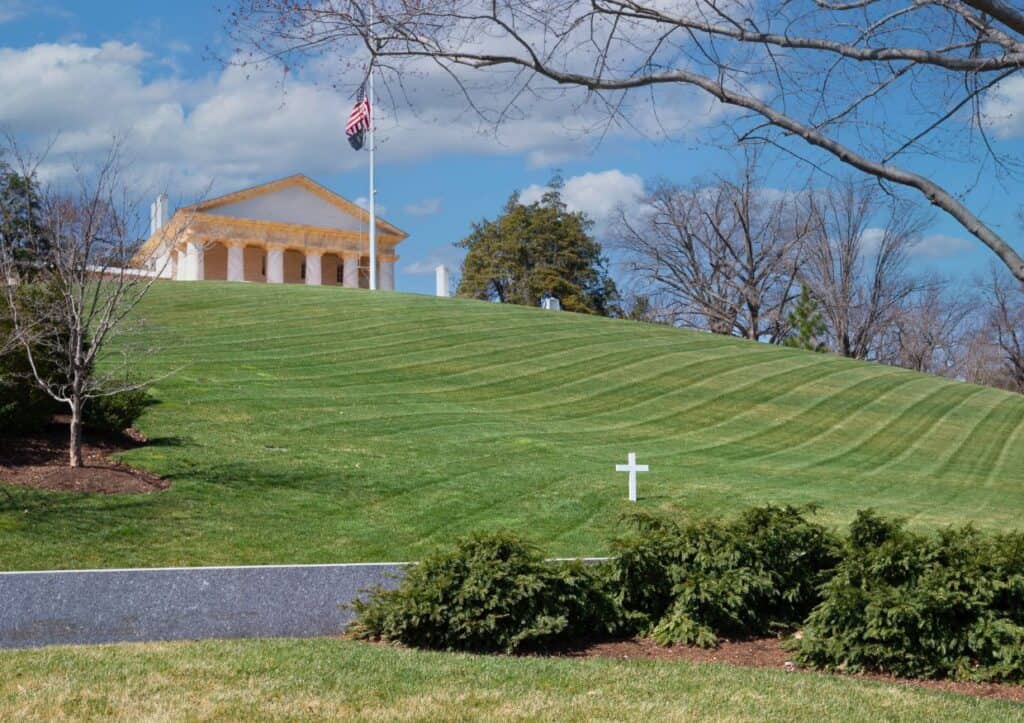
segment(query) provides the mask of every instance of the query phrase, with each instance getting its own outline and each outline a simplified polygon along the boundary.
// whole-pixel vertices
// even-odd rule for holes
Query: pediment
[[[362,232],[366,230],[369,218],[365,210],[303,176],[298,175],[206,201],[196,206],[195,210],[208,214],[246,220],[289,224],[335,230]],[[383,232],[404,238],[406,234],[377,216],[378,229]]]

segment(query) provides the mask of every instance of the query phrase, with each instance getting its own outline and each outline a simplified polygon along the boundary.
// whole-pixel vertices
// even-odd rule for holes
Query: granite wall
[[[372,563],[364,564],[265,566],[25,572],[0,573],[0,648],[30,647],[64,644],[215,638],[301,637],[340,634],[353,615],[345,606],[376,584],[392,588],[403,573],[404,563]]]

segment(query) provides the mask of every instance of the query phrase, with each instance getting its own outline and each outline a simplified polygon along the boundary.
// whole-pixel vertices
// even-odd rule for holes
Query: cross
[[[633,502],[637,501],[637,472],[649,472],[649,466],[645,464],[641,465],[636,464],[636,454],[633,452],[628,452],[628,464],[620,464],[616,465],[616,472],[629,472],[629,500]]]

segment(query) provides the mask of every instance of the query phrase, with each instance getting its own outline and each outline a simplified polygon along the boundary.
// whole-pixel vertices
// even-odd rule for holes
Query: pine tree
[[[823,317],[818,308],[818,303],[810,294],[808,288],[804,285],[796,305],[787,318],[791,331],[784,341],[784,346],[819,352],[827,352],[827,344],[817,341],[827,330]]]
[[[41,201],[35,179],[20,174],[0,158],[0,244],[9,249],[14,259],[14,267],[20,277],[25,278],[35,275],[38,259],[34,257],[41,248],[45,252],[47,238],[40,226]]]

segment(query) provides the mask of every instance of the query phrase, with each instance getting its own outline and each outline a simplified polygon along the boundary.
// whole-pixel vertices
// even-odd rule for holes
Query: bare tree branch
[[[130,376],[130,359],[122,354],[119,366],[107,352],[112,338],[125,329],[130,316],[164,269],[155,268],[148,272],[125,268],[142,241],[139,207],[124,179],[120,145],[115,140],[105,158],[92,170],[78,168],[71,188],[44,187],[40,191],[41,204],[38,228],[29,229],[22,239],[0,238],[0,286],[13,329],[12,338],[27,358],[33,382],[54,400],[68,407],[71,418],[69,464],[74,467],[82,465],[81,446],[82,413],[89,400],[139,388],[152,381]],[[37,161],[24,158],[14,146],[10,152],[20,160],[20,174],[37,186]],[[16,254],[15,242],[26,252],[27,262]],[[4,206],[0,212],[16,214],[21,210]],[[187,222],[176,229],[178,237],[187,230]]]
[[[367,51],[383,74],[395,78],[414,72],[426,61],[442,65],[484,118],[499,124],[543,82],[585,90],[616,122],[628,127],[626,95],[638,89],[694,88],[741,113],[726,122],[767,124],[778,132],[774,144],[802,143],[883,182],[909,187],[946,213],[994,253],[1017,278],[1024,281],[1024,259],[1012,245],[971,210],[959,190],[940,185],[930,171],[914,170],[914,158],[958,156],[971,164],[993,160],[1004,171],[1014,166],[990,144],[977,103],[979,97],[1024,69],[1024,13],[1003,0],[856,0],[839,4],[824,0],[697,0],[672,6],[652,0],[372,0],[374,24],[368,25],[363,3],[355,0],[236,0],[228,29],[252,59],[299,63],[305,58],[330,56],[345,64]],[[488,112],[485,100],[495,88],[471,89],[468,77],[490,77],[512,96],[497,115]]]
[[[788,307],[795,296],[802,246],[814,228],[809,210],[796,195],[778,194],[765,187],[758,173],[757,152],[748,150],[744,164],[734,179],[720,176],[710,182],[686,188],[662,181],[640,205],[641,210],[620,208],[616,228],[617,244],[626,252],[630,265],[653,289],[659,300],[669,305],[677,317],[716,332],[779,344],[786,335]]]

